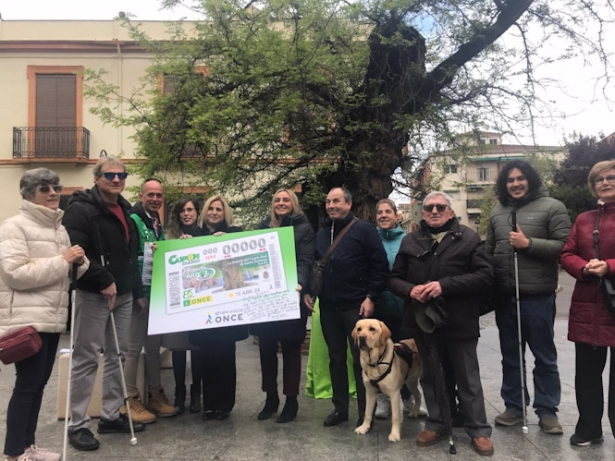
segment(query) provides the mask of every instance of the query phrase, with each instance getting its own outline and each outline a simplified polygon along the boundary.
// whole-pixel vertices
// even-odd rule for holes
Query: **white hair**
[[[423,203],[426,203],[431,197],[440,196],[444,197],[446,201],[448,206],[452,209],[452,199],[449,195],[444,192],[438,191],[432,191],[423,199]]]

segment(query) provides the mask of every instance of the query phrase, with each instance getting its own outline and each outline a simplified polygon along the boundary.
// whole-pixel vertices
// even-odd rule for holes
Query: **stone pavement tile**
[[[100,435],[101,448],[94,452],[79,452],[69,447],[67,459],[71,461],[167,461],[201,460],[222,461],[351,461],[454,460],[461,461],[482,459],[472,449],[469,438],[462,429],[454,429],[454,439],[458,454],[454,457],[448,454],[447,441],[426,448],[415,447],[415,437],[424,428],[425,418],[416,420],[404,419],[400,442],[392,443],[387,440],[391,420],[378,420],[368,434],[360,436],[353,433],[357,417],[356,402],[352,401],[349,421],[333,428],[324,428],[322,422],[332,409],[330,400],[315,400],[300,394],[298,420],[285,424],[277,424],[274,420],[258,421],[256,417],[265,402],[265,395],[261,390],[258,348],[249,339],[237,344],[238,385],[236,406],[228,420],[203,422],[199,415],[187,413],[177,417],[160,419],[137,436],[139,445],[130,447],[128,434]],[[574,345],[566,340],[566,320],[556,320],[556,335],[562,384],[562,403],[560,407],[560,419],[564,427],[564,436],[553,436],[542,433],[538,425],[538,419],[531,408],[528,416],[529,434],[524,437],[520,427],[506,428],[494,427],[492,436],[495,449],[494,460],[554,460],[612,460],[615,447],[606,416],[604,420],[605,443],[584,448],[570,446],[568,439],[573,432],[577,417],[574,389]],[[483,330],[479,345],[479,356],[488,420],[492,424],[496,415],[505,409],[500,397],[501,369],[497,327],[490,326]],[[62,447],[64,422],[56,420],[57,368],[46,389],[37,434],[37,442],[42,446],[59,452]],[[0,439],[4,440],[6,409],[14,382],[14,366],[2,366],[0,377]],[[174,386],[172,370],[163,370],[162,378],[168,397],[172,397]],[[528,350],[528,369],[533,369],[531,354]],[[529,392],[533,395],[531,372],[529,378]],[[68,336],[62,336],[62,347],[66,347]],[[302,388],[306,383],[303,375]]]

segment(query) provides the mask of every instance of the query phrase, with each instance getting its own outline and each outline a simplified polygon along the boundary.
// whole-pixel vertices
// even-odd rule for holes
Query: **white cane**
[[[529,432],[527,424],[527,412],[525,400],[525,376],[524,357],[522,343],[521,313],[520,304],[518,259],[518,254],[516,248],[514,248],[515,289],[516,291],[516,306],[517,318],[518,336],[519,358],[520,375],[522,408],[523,416],[523,425],[522,430],[523,434],[528,434]],[[511,214],[512,220],[512,226],[513,232],[517,232],[516,212],[514,209]]]
[[[129,422],[130,431],[131,435],[130,444],[133,445],[137,445],[137,439],[135,436],[133,424],[130,407],[129,398],[126,385],[121,354],[114,315],[113,311],[111,311],[110,315],[112,323],[112,327],[115,341],[117,355],[120,372],[125,405]]]
[[[65,413],[64,435],[63,444],[63,461],[66,461],[66,457],[68,440],[68,427],[70,407],[71,384],[72,372],[72,363],[74,343],[75,320],[76,310],[76,293],[77,271],[78,266],[75,262],[72,266],[72,279],[71,302],[72,307],[71,312],[71,322],[69,346],[69,355],[66,398]]]

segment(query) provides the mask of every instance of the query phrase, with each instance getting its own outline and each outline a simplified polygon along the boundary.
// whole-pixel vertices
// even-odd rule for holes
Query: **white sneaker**
[[[36,445],[32,445],[26,449],[24,454],[26,455],[31,459],[35,461],[60,461],[61,457],[61,454],[55,453],[45,449],[36,446]]]
[[[377,404],[375,414],[375,418],[380,419],[386,419],[390,417],[391,413],[391,404],[389,399],[387,395],[380,393],[377,397]]]
[[[400,397],[401,401],[401,407],[403,413],[412,413],[414,409],[414,405],[415,401],[414,396],[411,395],[408,399],[404,399]],[[421,402],[418,415],[423,417],[428,416],[428,412],[426,408],[424,400],[422,398]]]

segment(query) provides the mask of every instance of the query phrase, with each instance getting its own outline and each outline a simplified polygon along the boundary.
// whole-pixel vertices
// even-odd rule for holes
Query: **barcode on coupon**
[[[168,287],[167,292],[169,297],[168,301],[170,306],[177,306],[181,305],[180,286],[180,272],[174,272],[168,274]]]
[[[276,246],[272,244],[269,247],[269,252],[274,282],[275,289],[279,289],[281,286],[280,277],[281,279],[280,268],[278,263],[278,259],[276,251]]]

